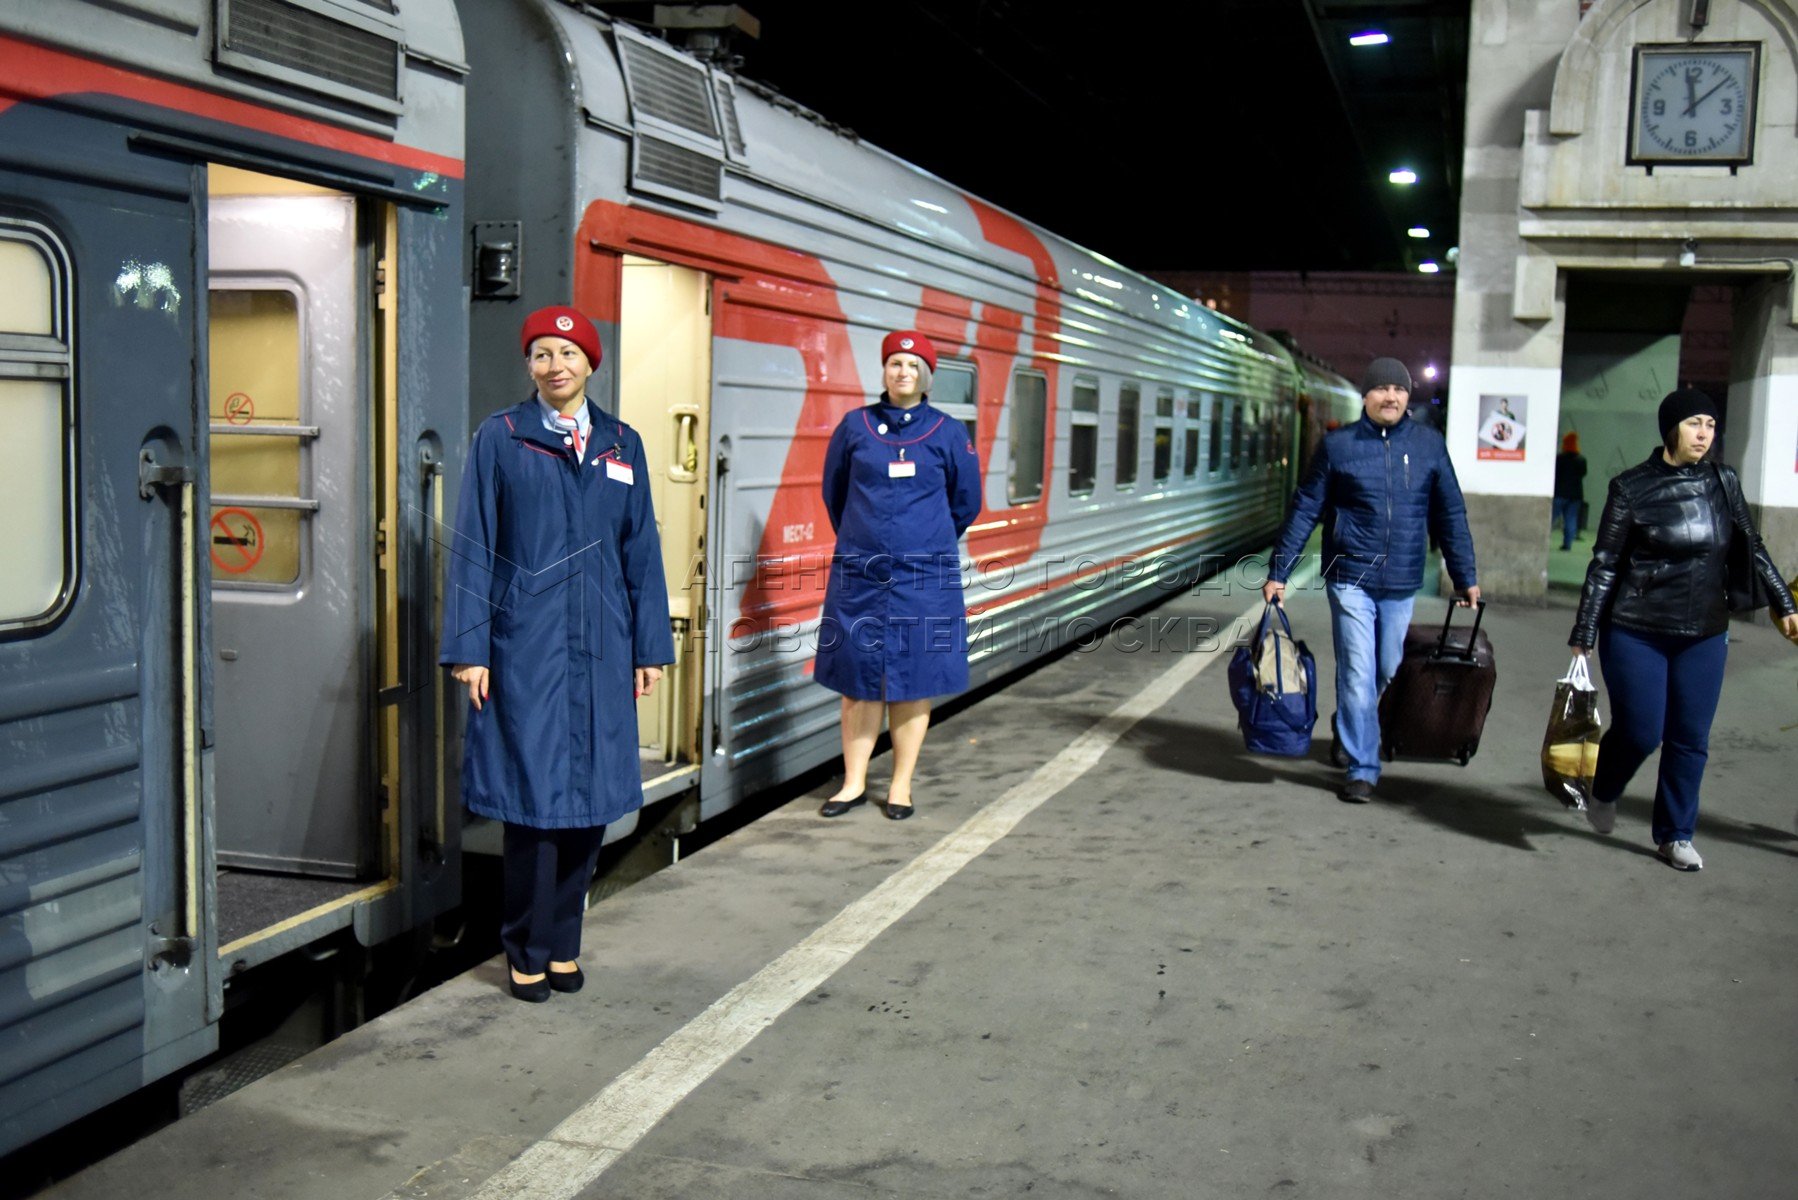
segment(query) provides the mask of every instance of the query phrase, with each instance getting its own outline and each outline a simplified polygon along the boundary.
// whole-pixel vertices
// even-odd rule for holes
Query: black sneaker
[[[1374,786],[1371,781],[1360,779],[1352,779],[1345,782],[1339,792],[1339,797],[1342,801],[1352,803],[1366,803],[1372,799],[1374,792]]]

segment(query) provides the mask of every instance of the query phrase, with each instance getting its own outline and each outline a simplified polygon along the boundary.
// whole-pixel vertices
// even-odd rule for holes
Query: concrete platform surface
[[[1184,594],[1148,616],[1182,622],[1159,649],[1132,632],[1059,659],[937,726],[926,747],[917,818],[894,824],[870,806],[825,822],[808,796],[598,907],[588,918],[586,991],[531,1007],[508,998],[495,960],[51,1190],[56,1198],[198,1196],[447,1200],[478,1196],[826,1198],[830,1197],[1769,1197],[1798,1195],[1798,729],[1798,653],[1764,624],[1737,626],[1697,839],[1708,869],[1685,876],[1658,863],[1647,836],[1653,765],[1629,790],[1614,836],[1598,836],[1543,791],[1536,758],[1554,681],[1564,669],[1571,608],[1488,608],[1500,679],[1483,746],[1471,765],[1392,765],[1371,805],[1339,803],[1328,763],[1329,634],[1322,592],[1296,594],[1291,614],[1320,660],[1325,718],[1309,761],[1246,756],[1224,686],[1227,651],[1176,650],[1209,620],[1229,630],[1253,595]],[[1135,723],[1109,715],[1160,679],[1170,695]],[[1037,769],[1064,752],[1096,761],[1051,779]],[[892,901],[899,916],[883,927],[849,919]],[[1017,809],[1017,784],[1049,789],[1034,810]]]

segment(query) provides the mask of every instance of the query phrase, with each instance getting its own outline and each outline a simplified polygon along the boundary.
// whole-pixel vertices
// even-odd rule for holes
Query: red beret
[[[584,351],[592,367],[596,369],[603,357],[599,335],[593,323],[576,308],[565,306],[550,306],[535,311],[525,320],[521,334],[521,343],[524,353],[529,354],[532,342],[539,337],[559,337],[574,343]]]
[[[922,334],[915,331],[905,330],[888,334],[882,344],[881,361],[883,365],[896,353],[913,353],[925,362],[933,373],[937,367],[937,352],[930,340]]]

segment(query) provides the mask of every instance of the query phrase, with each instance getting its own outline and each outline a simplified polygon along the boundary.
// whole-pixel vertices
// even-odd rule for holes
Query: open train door
[[[639,741],[646,804],[684,790],[698,782],[704,691],[703,640],[694,633],[705,628],[705,544],[711,380],[710,277],[701,271],[627,254],[622,267],[618,414],[643,437],[662,551],[677,658],[656,694],[639,702]]]

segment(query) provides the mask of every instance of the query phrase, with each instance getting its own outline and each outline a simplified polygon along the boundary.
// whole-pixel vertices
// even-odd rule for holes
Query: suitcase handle
[[[1482,599],[1474,603],[1475,616],[1466,651],[1455,650],[1451,651],[1448,644],[1448,637],[1457,605],[1452,598],[1449,602],[1442,631],[1432,657],[1440,658],[1452,655],[1471,662],[1476,657],[1475,646],[1486,601]]]

